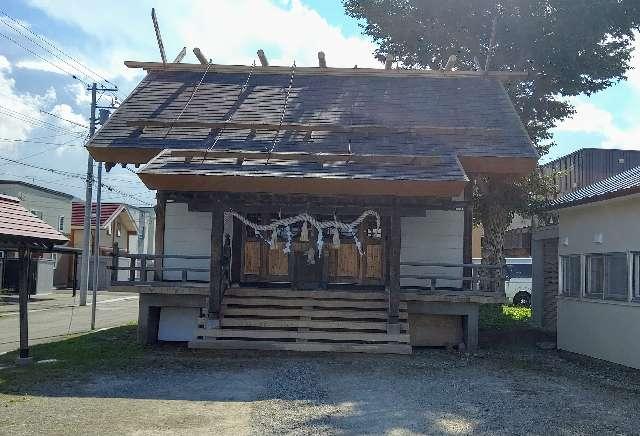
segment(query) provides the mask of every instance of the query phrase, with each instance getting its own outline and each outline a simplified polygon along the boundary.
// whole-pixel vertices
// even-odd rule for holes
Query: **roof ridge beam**
[[[314,67],[296,67],[296,75],[326,75],[351,76],[411,77],[442,78],[463,78],[467,77],[488,78],[503,81],[512,81],[531,80],[536,74],[532,72],[500,71],[466,71],[459,70],[453,71],[406,69],[356,68]],[[172,63],[129,61],[123,63],[129,68],[137,68],[149,71],[185,71],[202,72],[208,64]],[[233,73],[248,74],[252,67],[245,65],[233,65],[211,64],[212,73]],[[290,66],[266,66],[259,69],[254,69],[253,74],[281,74],[290,75],[291,70]]]
[[[207,122],[201,121],[179,121],[159,119],[145,119],[141,120],[127,120],[127,127],[174,127],[209,128],[213,129],[222,128],[231,128],[247,130],[289,131],[314,132],[354,133],[373,134],[398,133],[425,134],[451,134],[460,133],[493,134],[503,131],[499,128],[472,127],[440,126],[426,126],[422,125],[412,126],[357,125],[313,124],[287,123],[280,124],[268,123],[251,123],[216,121]]]

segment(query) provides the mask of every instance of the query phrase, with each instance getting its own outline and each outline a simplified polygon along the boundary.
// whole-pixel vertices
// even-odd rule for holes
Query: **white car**
[[[506,258],[506,265],[507,269],[506,273],[505,290],[506,297],[515,305],[524,306],[531,306],[532,282],[532,257],[527,258]]]
[[[506,258],[505,285],[505,292],[507,299],[515,305],[527,307],[531,305],[532,283],[532,257],[525,258]],[[473,264],[481,264],[481,258],[473,258]]]

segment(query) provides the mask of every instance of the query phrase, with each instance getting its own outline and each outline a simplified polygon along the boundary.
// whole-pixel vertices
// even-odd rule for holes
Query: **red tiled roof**
[[[67,243],[68,239],[42,220],[36,217],[20,204],[20,200],[14,197],[4,195],[0,195],[0,237],[22,237],[29,240],[35,239],[60,244]]]
[[[100,226],[104,226],[111,217],[118,212],[120,208],[124,206],[122,203],[101,203]],[[82,227],[84,224],[84,212],[85,210],[84,203],[80,202],[73,202],[72,207],[71,226],[75,226]],[[95,226],[96,203],[92,203],[92,208],[91,227]]]

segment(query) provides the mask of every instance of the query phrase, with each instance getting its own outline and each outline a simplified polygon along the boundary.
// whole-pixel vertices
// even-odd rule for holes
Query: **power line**
[[[18,46],[39,59],[53,66],[61,71],[65,74],[70,76],[88,86],[88,83],[74,74],[64,69],[58,65],[53,63],[37,53],[30,49],[26,47],[14,39],[1,32],[0,31],[0,36],[1,36]]]
[[[49,168],[9,158],[0,156],[0,159],[15,164],[55,174],[66,177],[78,179],[86,181],[87,179],[84,175],[67,171],[51,168]],[[153,204],[138,196],[125,192],[105,183],[101,183],[101,186],[108,190],[124,197],[132,199],[149,206],[153,206]]]
[[[77,130],[73,130],[65,128],[49,122],[21,113],[0,105],[0,115],[4,115],[35,126],[41,128],[43,128],[60,132],[66,132],[70,134],[81,135],[85,136],[85,133]]]
[[[50,41],[44,37],[38,34],[26,26],[16,19],[7,14],[4,10],[0,10],[0,12],[7,18],[34,36],[57,52],[69,59],[77,65],[75,66],[70,63],[42,45],[32,38],[2,19],[2,23],[12,29],[21,36],[51,55],[55,57],[73,69],[79,72],[89,79],[94,80],[91,76],[96,77],[107,84],[109,84],[117,88],[117,85],[113,83],[74,57],[65,52]],[[119,98],[117,94],[114,95]]]
[[[6,138],[0,137],[0,142],[8,142],[27,143],[40,144],[56,146],[78,146],[81,144],[70,144],[68,143],[77,139],[75,137],[69,141],[61,143],[56,143],[45,141],[41,141],[29,139],[16,139]]]
[[[30,33],[49,46],[61,54],[65,56],[70,59],[85,70],[89,72],[103,81],[113,86],[117,87],[117,85],[113,83],[72,56],[63,51],[50,41],[35,32],[26,26],[23,25],[20,21],[13,18],[7,14],[4,10],[0,10],[0,14],[1,13],[19,26],[26,30]]]
[[[69,120],[65,118],[49,112],[42,110],[40,110],[40,112],[51,116],[58,119],[77,126],[81,127],[88,130],[88,126]]]

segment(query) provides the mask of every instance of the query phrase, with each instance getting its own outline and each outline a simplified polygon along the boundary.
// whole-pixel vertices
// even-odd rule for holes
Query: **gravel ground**
[[[638,434],[640,429],[640,372],[554,352],[531,349],[502,349],[471,356],[436,350],[417,351],[411,356],[385,356],[240,352],[236,353],[180,352],[165,347],[153,352],[147,367],[126,374],[103,372],[88,380],[39,387],[24,396],[0,395],[0,434],[182,434],[186,435],[243,434],[520,434],[570,435]]]

